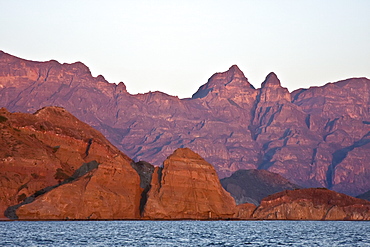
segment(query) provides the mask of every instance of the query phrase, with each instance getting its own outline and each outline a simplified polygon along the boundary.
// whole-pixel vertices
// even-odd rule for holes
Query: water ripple
[[[370,246],[370,222],[299,221],[36,221],[30,222],[14,221],[12,222],[0,222],[0,246],[132,246]]]

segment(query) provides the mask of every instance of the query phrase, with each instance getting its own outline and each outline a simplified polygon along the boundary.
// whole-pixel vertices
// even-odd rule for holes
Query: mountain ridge
[[[214,74],[196,93],[194,97],[182,99],[159,92],[132,95],[128,93],[124,84],[110,84],[102,76],[92,77],[90,72],[79,65],[60,64],[54,61],[48,62],[34,62],[20,59],[4,53],[0,55],[0,105],[12,111],[31,112],[48,105],[54,105],[64,107],[74,115],[100,131],[117,147],[136,161],[143,160],[158,165],[177,148],[188,147],[198,153],[214,166],[221,179],[240,169],[264,169],[281,175],[294,183],[304,187],[326,187],[351,195],[356,195],[369,191],[370,157],[369,133],[370,129],[369,95],[370,80],[363,78],[353,78],[334,83],[329,83],[324,86],[296,90],[291,93],[282,87],[275,73],[268,74],[261,88],[255,89],[240,70],[234,65],[228,71]]]
[[[269,196],[263,199],[258,207],[248,203],[237,205],[231,195],[223,189],[213,166],[189,148],[179,148],[164,160],[163,166],[155,167],[145,161],[135,162],[111,144],[101,133],[79,120],[62,107],[44,107],[32,114],[22,113],[11,113],[4,108],[0,108],[0,186],[0,220],[162,220],[185,220],[266,219],[295,219],[318,220],[370,220],[369,213],[370,202],[337,193],[333,191],[314,188],[290,191],[286,190]],[[242,186],[251,193],[257,192],[261,196],[260,190],[270,194],[263,183],[275,186],[286,185],[291,188],[291,183],[277,174],[273,174],[267,171],[249,170],[249,178],[256,178],[263,184]],[[236,175],[246,172],[241,170]],[[285,189],[281,186],[277,191]]]

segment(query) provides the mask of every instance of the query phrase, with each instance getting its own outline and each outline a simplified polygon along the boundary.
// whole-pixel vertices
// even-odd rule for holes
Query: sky
[[[179,1],[153,0],[149,1],[77,0],[52,1],[48,0],[0,0],[0,50],[25,59],[37,61],[57,60],[61,63],[71,63],[80,61],[87,65],[94,76],[102,75],[111,83],[124,82],[128,90],[131,94],[159,91],[182,98],[191,97],[215,72],[223,72],[236,63],[251,83],[258,89],[269,72],[275,72],[281,81],[282,85],[292,91],[298,88],[307,88],[354,77],[370,77],[370,0],[364,0],[254,0],[196,0]]]

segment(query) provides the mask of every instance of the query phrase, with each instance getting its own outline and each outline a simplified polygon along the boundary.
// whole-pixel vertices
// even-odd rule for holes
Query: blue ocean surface
[[[0,222],[0,246],[370,246],[370,222],[320,221],[14,221],[10,222]]]

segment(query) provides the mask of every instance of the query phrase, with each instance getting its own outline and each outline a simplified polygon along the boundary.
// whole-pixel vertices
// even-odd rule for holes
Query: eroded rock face
[[[352,197],[326,189],[310,189],[287,190],[283,192],[277,193],[262,200],[261,204],[253,213],[252,217],[256,219],[292,220],[370,220],[370,202],[368,201]]]
[[[240,170],[236,172],[231,176],[220,180],[223,187],[232,195],[235,200],[237,204],[251,203],[258,206],[263,198],[281,191],[297,189],[302,187],[292,183],[278,174],[272,173],[265,170],[260,170],[252,169],[250,170]]]
[[[108,164],[100,164],[99,168],[70,183],[64,184],[37,198],[34,202],[22,206],[15,212],[20,219],[113,219],[137,219],[140,217],[139,210],[139,204],[141,192],[136,174],[131,172],[126,161],[126,165],[119,165],[111,166],[116,163],[125,163],[125,161],[117,158],[114,163]]]
[[[97,131],[79,120],[62,108],[56,107],[45,107],[34,114],[10,113],[4,108],[0,110],[0,132],[1,136],[0,163],[1,202],[0,200],[1,219],[6,217],[24,219],[85,219],[102,218],[106,219],[125,218],[139,218],[139,203],[142,190],[140,186],[140,177],[130,165],[132,160],[118,150]]]
[[[164,161],[163,168],[157,166],[154,172],[152,178],[151,188],[148,194],[148,198],[144,210],[144,219],[224,219],[234,217],[235,211],[235,203],[233,198],[222,188],[215,170],[212,166],[197,154],[187,148],[177,149],[177,150]]]
[[[190,99],[181,99],[158,92],[134,95],[128,93],[123,83],[117,85],[108,83],[102,76],[92,77],[88,68],[81,63],[61,64],[55,61],[43,62],[33,62],[17,58],[0,51],[0,106],[6,107],[11,111],[33,112],[37,109],[49,105],[62,106],[79,118],[102,132],[113,144],[136,161],[143,160],[158,166],[177,148],[189,147],[213,165],[221,178],[229,176],[239,169],[258,169],[278,173],[292,182],[304,187],[324,187],[352,195],[357,195],[370,190],[370,155],[370,127],[369,96],[370,80],[363,78],[355,78],[308,89],[300,89],[290,93],[283,87],[275,74],[270,73],[259,89],[254,89],[237,66],[232,66],[228,71],[214,74]]]
[[[251,203],[243,203],[245,204],[241,204],[237,205],[236,213],[234,216],[234,218],[242,220],[245,220],[252,219],[252,215],[253,213],[256,209],[256,205],[255,205]]]

